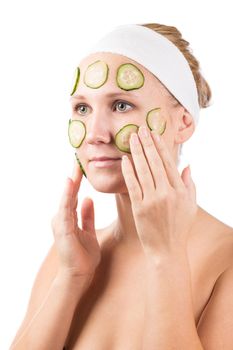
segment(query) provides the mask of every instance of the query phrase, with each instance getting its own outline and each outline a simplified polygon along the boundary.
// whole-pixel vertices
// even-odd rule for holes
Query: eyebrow
[[[117,92],[119,93],[115,92],[117,93],[108,93],[103,96],[111,98],[110,97],[124,96],[127,97],[133,96],[131,97],[138,97],[141,95],[137,94],[130,92],[131,93]],[[75,99],[85,99],[83,100],[87,99],[86,96],[77,94],[73,96],[70,99],[70,100]]]

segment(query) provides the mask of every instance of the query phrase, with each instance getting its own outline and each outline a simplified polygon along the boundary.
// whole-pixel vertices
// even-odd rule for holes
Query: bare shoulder
[[[52,244],[52,245],[45,256],[44,260],[43,260],[39,269],[35,277],[31,292],[30,301],[29,299],[30,312],[33,313],[37,307],[41,302],[47,293],[48,290],[51,284],[57,273],[58,265],[58,258],[55,243]]]
[[[16,334],[12,344],[18,339],[42,302],[45,297],[52,282],[56,275],[58,266],[58,258],[55,244],[54,242],[49,249],[35,277],[31,291],[29,300],[24,318]]]
[[[197,328],[198,334],[200,338],[202,344],[205,349],[224,349],[228,350],[232,349],[233,339],[233,331],[232,333],[233,325],[233,300],[232,296],[233,284],[233,264],[230,264],[222,273],[217,280],[213,289],[213,291],[206,307],[201,317]]]
[[[202,221],[204,225],[205,223],[210,230],[210,234],[216,235],[217,237],[225,239],[233,240],[233,227],[230,226],[222,221],[218,218],[214,216],[202,208],[200,208],[200,218],[203,218]]]
[[[215,259],[214,267],[219,267],[220,270],[224,270],[233,264],[233,228],[216,217],[212,215],[202,208],[199,207],[199,212],[195,226],[195,231],[199,233],[194,237],[195,244],[198,248],[200,252],[201,251],[205,254],[207,258],[211,257]],[[213,261],[211,258],[210,260],[211,264]]]
[[[198,211],[197,222],[197,227],[198,225],[203,228],[201,229],[206,229],[205,235],[206,234],[209,236],[213,235],[229,237],[229,239],[233,238],[233,227],[230,226],[211,214],[207,211],[200,207],[199,207]]]

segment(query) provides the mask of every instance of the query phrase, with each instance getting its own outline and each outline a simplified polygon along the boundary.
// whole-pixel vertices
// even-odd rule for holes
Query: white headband
[[[98,52],[109,52],[123,55],[134,60],[143,66],[156,76],[184,107],[187,109],[194,119],[195,125],[198,122],[200,109],[198,101],[198,95],[195,81],[191,70],[187,61],[184,56],[180,51],[169,39],[149,28],[135,24],[128,24],[115,27],[115,29],[109,32],[101,39],[88,51],[87,55]]]

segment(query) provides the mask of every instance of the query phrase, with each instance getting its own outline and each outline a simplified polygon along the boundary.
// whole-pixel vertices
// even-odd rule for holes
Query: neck
[[[118,245],[128,247],[141,249],[141,244],[136,229],[132,211],[130,198],[128,193],[116,193],[115,197],[118,216],[115,223],[115,228],[114,233],[115,239]]]
[[[134,220],[132,211],[130,198],[128,193],[115,194],[116,205],[118,214],[117,218],[113,224],[113,229],[115,242],[118,247],[127,248],[131,248],[129,250],[142,251],[142,247],[137,232]],[[193,227],[190,233],[190,241],[196,230],[196,224],[201,220],[203,211],[202,207],[196,206],[198,207],[196,219],[194,223]]]

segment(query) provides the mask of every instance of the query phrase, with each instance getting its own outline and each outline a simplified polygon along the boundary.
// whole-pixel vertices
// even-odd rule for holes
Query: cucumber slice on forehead
[[[125,63],[127,64],[123,64],[118,68],[117,73],[116,81],[118,86],[122,89],[127,91],[130,90],[138,89],[143,86],[144,82],[144,76],[142,72],[134,65],[130,63]]]
[[[75,74],[73,87],[72,91],[70,95],[71,96],[73,95],[77,88],[80,76],[80,69],[78,66],[75,71]]]
[[[84,75],[84,80],[85,85],[91,88],[98,88],[102,86],[106,81],[108,77],[108,74],[109,70],[108,65],[103,61],[100,60],[96,61],[87,67],[87,68]]]
[[[139,128],[137,125],[133,124],[127,124],[119,130],[115,136],[115,143],[119,150],[123,151],[124,152],[131,153],[130,150],[130,144],[129,139],[130,141],[130,135],[135,132],[137,133],[137,132]]]
[[[70,118],[69,122],[68,131],[69,140],[71,145],[76,148],[80,147],[86,135],[86,129],[85,125],[82,121],[78,120],[71,120]]]
[[[164,117],[162,116],[161,112],[161,108],[155,108],[153,109],[147,113],[146,120],[147,124],[150,129],[151,130],[155,130],[158,134],[162,135],[164,132],[166,128],[166,121]]]

